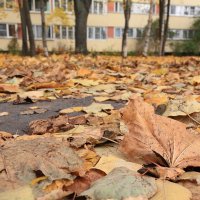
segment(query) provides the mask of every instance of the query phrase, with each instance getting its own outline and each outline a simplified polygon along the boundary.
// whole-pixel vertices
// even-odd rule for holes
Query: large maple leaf
[[[122,152],[126,154],[130,160],[134,161],[139,160],[143,160],[146,164],[153,163],[157,163],[163,166],[174,168],[179,168],[183,169],[189,166],[200,167],[200,136],[186,129],[186,125],[182,123],[166,117],[161,116],[154,114],[154,108],[150,105],[143,101],[142,97],[137,97],[133,96],[130,100],[129,105],[122,110],[122,117],[128,127],[129,131],[125,136],[122,142],[120,147]]]

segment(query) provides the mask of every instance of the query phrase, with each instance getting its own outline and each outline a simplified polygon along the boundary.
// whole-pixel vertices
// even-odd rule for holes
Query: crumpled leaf
[[[30,186],[25,186],[12,190],[10,190],[3,192],[0,193],[0,199],[3,200],[22,200],[20,199],[29,200],[35,200],[32,190]]]
[[[0,84],[0,92],[11,93],[18,93],[20,90],[18,85],[10,84]]]
[[[99,84],[99,81],[97,81],[86,79],[72,79],[72,80],[74,83],[82,85],[87,87],[91,86],[95,86]]]
[[[67,141],[63,141],[59,140],[54,137],[47,137],[45,138],[39,138],[31,140],[19,140],[5,143],[1,146],[0,169],[0,181],[9,181],[15,183],[24,184],[28,184],[40,174],[39,176],[47,176],[48,180],[65,179],[73,180],[76,177],[70,173],[82,174],[84,172],[82,159],[78,156],[76,152],[70,148]],[[9,185],[12,187],[12,184]]]
[[[66,131],[74,128],[74,125],[68,123],[68,117],[66,116],[57,116],[59,117],[54,117],[47,119],[35,120],[31,122],[30,122],[29,126],[32,134],[38,134],[53,133],[61,131]],[[33,111],[34,113],[34,110],[30,110],[30,112]]]
[[[79,194],[82,192],[83,192],[88,189],[93,182],[105,176],[106,174],[100,170],[96,169],[91,169],[82,177],[77,177],[74,181],[74,183],[67,187],[66,190],[71,191],[74,193]]]
[[[120,167],[126,167],[126,168],[136,172],[143,166],[136,163],[130,162],[129,162],[115,156],[102,156],[99,161],[95,166],[94,168],[97,169],[104,171],[107,175],[109,173],[114,169]]]
[[[187,114],[191,114],[196,112],[200,112],[200,103],[198,101],[194,100],[181,100],[183,99],[177,100],[177,99],[175,100],[170,100],[167,106],[166,110],[163,114],[163,116],[186,116]]]
[[[63,109],[58,112],[61,114],[66,114],[75,112],[79,112],[82,111],[83,107],[73,107],[69,108]]]
[[[180,181],[183,180],[187,180],[193,182],[194,180],[197,184],[198,185],[200,186],[200,173],[198,172],[192,171],[190,172],[186,172],[178,178]]]
[[[186,125],[177,121],[161,116],[154,114],[154,108],[150,105],[144,102],[141,97],[133,97],[130,101],[128,105],[122,112],[122,117],[128,127],[129,131],[125,136],[121,144],[121,151],[128,156],[131,161],[139,160],[148,164],[154,162],[162,165],[163,166],[175,168],[185,168],[188,166],[200,166],[200,136],[194,134],[189,132],[189,130],[186,130]]]
[[[124,167],[119,167],[121,168],[116,168],[112,171],[106,176],[100,179],[93,184],[90,189],[80,194],[80,196],[84,196],[88,197],[87,199],[91,198],[95,200],[101,200],[112,199],[119,200],[130,197],[137,197],[139,196],[149,198],[153,196],[156,192],[157,191],[157,187],[154,179],[150,177],[143,176],[143,177],[136,173]]]
[[[158,189],[158,192],[150,199],[153,200],[178,200],[176,199],[185,200],[190,200],[192,196],[191,192],[186,188],[178,184],[174,183],[164,180],[158,180],[160,179],[156,180],[156,184]]]
[[[107,110],[112,110],[115,108],[110,104],[104,104],[96,103],[92,103],[92,104],[88,106],[83,108],[83,112],[84,111],[89,114],[97,114],[102,111]]]

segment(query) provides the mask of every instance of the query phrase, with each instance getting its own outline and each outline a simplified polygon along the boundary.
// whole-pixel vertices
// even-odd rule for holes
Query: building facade
[[[87,33],[88,37],[88,49],[91,51],[120,51],[123,31],[124,20],[122,0],[93,0],[88,19],[88,29]],[[74,49],[74,31],[75,33],[74,24],[74,17],[72,1],[68,0],[48,0],[46,4],[47,34],[48,48],[49,50],[64,49]],[[169,37],[167,42],[166,51],[172,51],[169,44],[174,41],[181,41],[191,39],[193,31],[190,28],[196,18],[200,17],[200,0],[171,0],[169,27],[173,36]],[[0,0],[0,50],[7,50],[9,42],[15,37],[17,38],[20,45],[21,45],[21,27],[20,16],[15,4],[17,0]],[[131,11],[130,28],[128,35],[128,51],[136,51],[138,44],[141,39],[144,28],[147,24],[150,5],[148,0],[133,0]],[[43,47],[41,40],[42,36],[41,21],[39,0],[28,0],[30,8],[34,34],[37,48]],[[64,24],[62,20],[57,16],[52,17],[54,12],[56,11],[56,8],[62,8],[66,15],[67,20],[67,24]],[[153,10],[153,19],[155,20],[158,18],[159,6],[155,3]]]

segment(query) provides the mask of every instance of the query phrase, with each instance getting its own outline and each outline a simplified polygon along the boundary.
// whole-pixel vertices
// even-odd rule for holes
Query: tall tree
[[[149,15],[148,22],[144,37],[144,42],[143,53],[141,53],[145,56],[149,55],[148,54],[149,47],[151,36],[151,30],[153,19],[153,12],[154,0],[150,0],[149,4],[150,3]]]
[[[165,51],[165,46],[167,38],[168,33],[169,21],[169,16],[171,0],[159,0],[159,5],[160,9],[159,14],[159,32],[160,44],[159,55],[162,56],[164,55]]]
[[[87,46],[87,21],[92,0],[74,0],[75,21],[75,52],[78,53],[86,54],[88,53]]]
[[[34,56],[36,54],[35,47],[34,33],[33,32],[32,23],[30,15],[30,11],[29,7],[28,2],[27,0],[23,0],[23,6],[25,14],[26,20],[26,26],[28,31],[29,43],[30,45],[29,50],[30,56]]]
[[[125,22],[123,34],[122,43],[122,56],[123,58],[127,57],[128,52],[127,47],[127,39],[129,27],[129,22],[131,14],[131,0],[123,0],[124,14]]]
[[[28,48],[27,33],[26,24],[25,15],[23,7],[23,1],[21,0],[18,1],[20,16],[21,20],[22,36],[22,55],[28,55],[28,50],[29,52]]]
[[[47,2],[47,0],[40,0],[40,6],[41,16],[42,32],[42,38],[43,46],[44,54],[47,58],[48,56],[48,50],[46,36],[47,35],[46,32],[46,28],[45,13],[45,5]]]
[[[19,9],[20,13],[22,28],[22,51],[24,55],[28,55],[33,56],[35,55],[35,43],[33,31],[32,24],[31,20],[29,7],[28,5],[28,1],[26,0],[18,0]],[[29,39],[29,49],[28,46],[27,38],[30,38]],[[28,37],[27,37],[27,33],[28,33]]]

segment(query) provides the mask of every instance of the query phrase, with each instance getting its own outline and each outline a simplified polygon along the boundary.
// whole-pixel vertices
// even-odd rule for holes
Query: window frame
[[[30,6],[32,7],[28,9],[30,9],[30,13],[40,13],[40,9],[36,9],[36,2],[34,2],[38,0],[27,0],[30,1],[32,6]],[[52,1],[48,0],[47,5],[47,10],[45,10],[45,13],[50,13],[51,11],[51,2]]]
[[[88,26],[87,31],[87,39],[90,40],[106,40],[108,36],[107,35],[107,27],[97,26]],[[92,37],[89,37],[89,29],[92,30]],[[95,37],[99,34],[99,38]],[[96,33],[97,30],[99,30],[99,33]],[[105,37],[102,35],[105,34]]]
[[[13,23],[0,23],[1,24],[6,26],[5,32],[6,30],[6,35],[4,36],[0,36],[0,38],[9,38],[7,39],[11,38],[15,38],[16,37],[17,38],[18,37],[18,33],[17,28],[18,30],[18,25]],[[10,35],[9,25],[10,26],[14,26],[15,30],[15,35],[14,36]]]
[[[108,13],[107,10],[107,0],[101,0],[103,1],[99,0],[93,0],[90,8],[90,12],[91,14],[100,15],[107,14]],[[100,5],[102,2],[102,12],[100,12]],[[95,3],[97,5],[97,9],[95,12],[95,7],[94,9]]]

